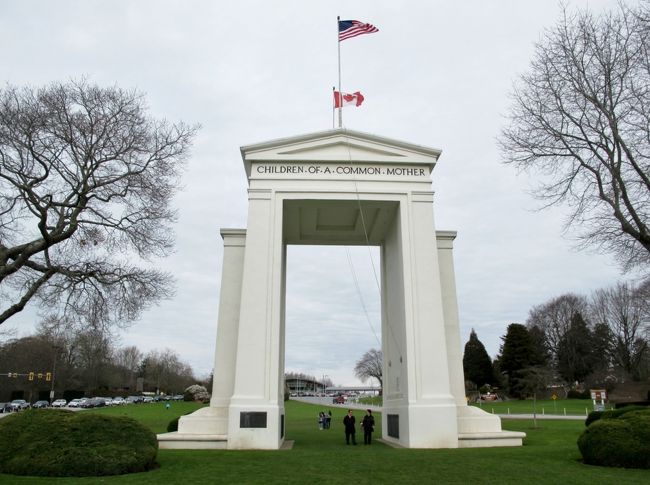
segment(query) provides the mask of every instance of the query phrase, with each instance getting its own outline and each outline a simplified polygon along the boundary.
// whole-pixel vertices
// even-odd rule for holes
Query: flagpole
[[[339,28],[340,16],[337,16],[337,32],[338,54],[338,79],[339,97],[342,97],[341,82],[341,58],[340,47],[339,32]],[[342,128],[342,103],[339,103],[338,121],[339,129]]]
[[[334,130],[335,128],[335,123],[336,103],[336,87],[334,86],[332,87],[333,91],[334,105],[332,111],[332,126]]]

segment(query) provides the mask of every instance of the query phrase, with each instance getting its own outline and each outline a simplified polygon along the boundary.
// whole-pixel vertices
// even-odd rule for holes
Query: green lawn
[[[538,400],[536,403],[536,409],[538,414],[551,415],[575,415],[584,416],[593,410],[593,405],[591,400],[576,399],[559,399],[555,401],[550,400]],[[483,402],[480,404],[472,403],[473,406],[479,407],[488,412],[498,414],[532,414],[534,404],[532,399],[525,400],[515,400],[499,402]],[[360,403],[378,406],[382,405],[382,396],[375,396],[373,397],[364,397],[359,399]],[[613,406],[608,405],[607,409]]]
[[[591,400],[577,399],[559,399],[555,401],[550,400],[537,400],[535,405],[538,414],[551,415],[577,415],[586,417],[587,413],[593,411],[593,404]],[[532,399],[526,400],[515,400],[499,402],[484,402],[480,404],[471,404],[488,412],[492,412],[496,414],[532,414],[534,404]],[[608,404],[607,409],[611,408]]]
[[[174,484],[178,483],[297,484],[319,483],[324,484],[347,484],[496,483],[500,484],[543,483],[553,484],[650,483],[650,470],[610,469],[583,465],[575,443],[584,426],[581,421],[541,421],[539,429],[531,429],[533,422],[526,420],[504,420],[504,428],[528,432],[523,448],[507,448],[442,450],[420,450],[394,449],[379,443],[368,446],[346,446],[341,422],[346,409],[332,407],[333,416],[332,429],[319,431],[317,421],[318,412],[326,408],[291,401],[286,404],[287,424],[287,439],[295,440],[294,449],[286,451],[181,451],[165,450],[158,452],[160,468],[151,472],[114,477],[79,479],[44,479],[0,475],[0,482],[29,484],[46,482],[73,483],[91,483]],[[158,431],[164,429],[169,420],[197,406],[177,402],[169,411],[162,405],[152,404],[97,411],[104,413],[128,413]]]
[[[167,427],[170,421],[179,416],[191,413],[203,406],[192,402],[175,401],[170,403],[170,409],[165,408],[165,403],[154,403],[127,405],[95,409],[87,412],[93,412],[110,415],[121,416],[129,416],[137,420],[157,433],[162,433],[167,432]]]

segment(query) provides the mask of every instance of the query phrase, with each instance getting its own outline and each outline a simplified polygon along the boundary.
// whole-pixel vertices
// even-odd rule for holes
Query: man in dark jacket
[[[346,444],[349,445],[350,443],[350,437],[353,445],[356,445],[355,432],[355,418],[352,413],[352,409],[348,410],[348,414],[344,417],[343,422],[345,430]]]
[[[370,409],[367,409],[367,413],[364,417],[362,421],[361,426],[364,431],[364,445],[370,445],[371,443],[372,432],[374,431],[374,418]]]

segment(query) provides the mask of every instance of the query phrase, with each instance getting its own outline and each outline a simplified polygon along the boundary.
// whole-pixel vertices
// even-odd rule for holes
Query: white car
[[[123,397],[114,397],[112,401],[113,405],[123,405],[127,403]]]
[[[31,404],[27,403],[24,399],[16,399],[10,402],[10,404],[13,411],[19,411],[27,409],[29,409],[30,405]]]
[[[54,401],[53,401],[51,406],[54,407],[64,407],[67,405],[67,401],[64,399],[58,399]]]
[[[82,398],[80,399],[75,399],[71,400],[68,404],[68,407],[81,407],[81,404],[87,400],[86,398]]]

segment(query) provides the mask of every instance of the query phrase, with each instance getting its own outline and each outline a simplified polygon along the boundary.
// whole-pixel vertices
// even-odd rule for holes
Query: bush
[[[174,432],[178,431],[178,424],[180,417],[179,415],[178,417],[177,417],[170,421],[167,427],[167,432]]]
[[[625,402],[619,402],[615,404],[615,408],[617,409],[631,406],[642,407],[649,407],[650,405],[650,401],[629,401]]]
[[[210,395],[205,387],[197,384],[194,384],[185,389],[184,394],[184,401],[189,402],[200,402],[204,403],[210,401]]]
[[[620,417],[630,412],[637,411],[646,411],[650,412],[650,408],[643,406],[625,406],[627,407],[618,408],[613,410],[603,411],[594,411],[589,414],[585,422],[585,425],[588,426],[592,423],[600,419],[611,419]]]
[[[578,440],[578,446],[583,457],[585,463],[593,465],[632,468],[650,468],[650,411],[633,411],[615,418],[603,418],[593,423],[587,427]]]
[[[590,412],[585,421],[585,426],[588,427],[591,423],[600,419],[601,419],[602,415],[603,415],[604,411],[593,411],[591,412]]]
[[[589,399],[590,397],[590,392],[587,390],[583,391],[579,391],[574,389],[568,391],[567,396],[568,399]]]
[[[155,434],[131,418],[109,416],[87,413],[76,413],[63,410],[39,409],[13,415],[0,420],[0,472],[18,475],[45,476],[92,476],[113,475],[145,471],[154,467],[158,446]]]

